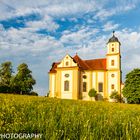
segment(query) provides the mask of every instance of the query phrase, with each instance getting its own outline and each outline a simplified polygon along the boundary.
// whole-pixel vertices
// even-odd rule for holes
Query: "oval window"
[[[111,77],[115,77],[115,74],[111,74]]]
[[[65,77],[69,77],[69,74],[65,74]]]
[[[83,79],[86,79],[88,77],[85,75],[83,75]]]

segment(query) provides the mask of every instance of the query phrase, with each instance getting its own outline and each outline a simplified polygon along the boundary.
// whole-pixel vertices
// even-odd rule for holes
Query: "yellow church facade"
[[[59,62],[54,62],[49,72],[49,96],[64,99],[73,99],[90,100],[88,93],[90,89],[94,88],[97,92],[102,98],[109,99],[110,96],[113,91],[117,91],[120,95],[121,93],[121,59],[120,46],[121,44],[116,36],[113,33],[113,35],[109,40],[107,44],[107,49],[106,58],[93,59],[89,60],[84,60],[77,55],[77,54],[73,57],[72,57],[68,54]]]

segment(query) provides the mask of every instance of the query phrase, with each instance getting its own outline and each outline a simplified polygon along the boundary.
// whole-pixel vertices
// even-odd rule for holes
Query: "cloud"
[[[88,0],[66,0],[68,1],[62,0],[46,0],[48,1],[42,0],[36,0],[36,2],[35,2],[32,0],[28,0],[28,2],[25,0],[22,1],[12,0],[12,4],[11,5],[11,0],[3,0],[1,1],[0,2],[0,20],[5,20],[10,18],[14,18],[20,16],[24,16],[29,15],[33,13],[35,14],[46,15],[52,16],[54,18],[58,18],[66,16],[74,16],[74,17],[78,15],[82,16],[83,14],[92,13],[93,13],[94,18],[97,19],[98,18],[102,20],[113,15],[122,13],[133,9],[138,5],[139,1],[137,0],[130,1],[126,0],[119,0],[116,2],[112,2],[112,7],[113,8],[109,8],[105,5],[107,5],[107,3],[111,3],[109,0],[104,0],[98,1],[92,0],[86,1]]]
[[[24,7],[22,6],[21,8],[20,4],[23,4],[21,3],[20,2],[19,6],[14,6],[14,4],[13,2],[11,6],[11,4],[8,4],[12,2],[4,1],[6,2],[0,1],[0,20],[5,20],[18,17],[22,16],[26,16],[34,13],[38,13],[38,15],[41,11],[40,9],[36,7],[37,8],[31,7],[33,6],[29,7]],[[15,3],[17,3],[16,1]]]
[[[117,29],[119,26],[119,24],[115,24],[111,21],[108,21],[103,27],[103,31],[111,31]]]
[[[86,13],[90,12],[95,11],[98,9],[98,3],[95,1],[91,1],[81,0],[77,1],[73,0],[69,1],[71,0],[66,0],[68,1],[64,1],[60,3],[56,3],[50,6],[46,9],[46,12],[50,14],[48,15],[51,15],[57,17],[69,15],[73,15],[81,13]]]
[[[121,14],[136,8],[136,7],[139,3],[139,1],[137,0],[130,1],[126,0],[119,0],[115,3],[114,1],[112,4],[111,8],[109,7],[108,9],[104,4],[104,7],[96,12],[95,17],[94,15],[94,19],[98,19],[103,20],[107,19],[107,18],[112,16]],[[109,1],[108,1],[109,3],[111,2]]]
[[[36,31],[44,29],[50,31],[54,31],[59,28],[59,25],[53,21],[53,20],[50,16],[46,15],[45,14],[45,18],[44,16],[41,20],[36,21],[32,21],[26,22],[26,27],[31,31]]]
[[[128,60],[126,65],[125,66],[126,69],[131,70],[135,68],[140,68],[140,58],[139,54],[132,54],[131,57],[132,58]],[[129,64],[129,65],[128,66],[128,64]]]
[[[110,11],[105,9],[101,9],[103,10],[98,11],[94,17],[95,19],[99,19],[103,20],[106,19],[106,18],[111,16],[114,15],[115,11],[114,10],[110,10]]]
[[[81,27],[78,31],[74,32],[69,31],[65,31],[60,39],[60,40],[63,44],[72,45],[77,45],[81,44],[82,45],[90,40],[90,38],[98,32],[100,31],[98,29],[94,29],[87,27]]]
[[[2,20],[10,18],[19,16],[23,16],[28,15],[32,13],[38,13],[42,15],[46,15],[44,14],[50,15],[54,17],[58,17],[63,16],[73,15],[81,13],[85,13],[89,12],[94,11],[97,9],[99,3],[98,3],[95,1],[89,1],[89,2],[85,0],[81,0],[77,1],[73,0],[66,0],[68,1],[62,0],[61,2],[58,0],[51,1],[51,0],[46,1],[42,0],[43,1],[36,0],[36,2],[32,1],[34,0],[29,0],[28,2],[24,0],[19,2],[17,1],[13,2],[12,5],[10,3],[12,2],[10,0],[0,1],[0,19]]]
[[[135,31],[131,29],[124,29],[121,31],[117,31],[116,33],[120,39],[122,43],[123,47],[124,46],[123,50],[124,49],[123,51],[127,51],[140,48],[139,41],[140,43],[140,32],[139,31]]]

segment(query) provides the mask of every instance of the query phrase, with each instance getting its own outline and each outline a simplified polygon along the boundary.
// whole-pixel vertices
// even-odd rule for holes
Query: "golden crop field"
[[[50,140],[48,139],[55,140],[68,140],[66,139],[73,140],[140,140],[140,105],[132,105],[116,103],[101,102],[83,101],[65,100],[46,98],[48,97],[39,97],[16,95],[8,95],[0,94],[0,134],[11,133],[39,133],[43,135],[41,139]]]

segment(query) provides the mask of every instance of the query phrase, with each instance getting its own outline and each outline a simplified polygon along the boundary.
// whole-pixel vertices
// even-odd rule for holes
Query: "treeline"
[[[8,61],[9,62],[5,62],[0,65],[0,93],[10,93],[26,95],[39,95],[35,92],[31,90],[33,90],[33,85],[37,84],[36,83],[36,80],[34,79],[32,75],[32,71],[28,68],[28,65],[24,63],[20,64],[17,68],[17,72],[14,76],[13,72],[14,73],[12,65],[12,62]]]

